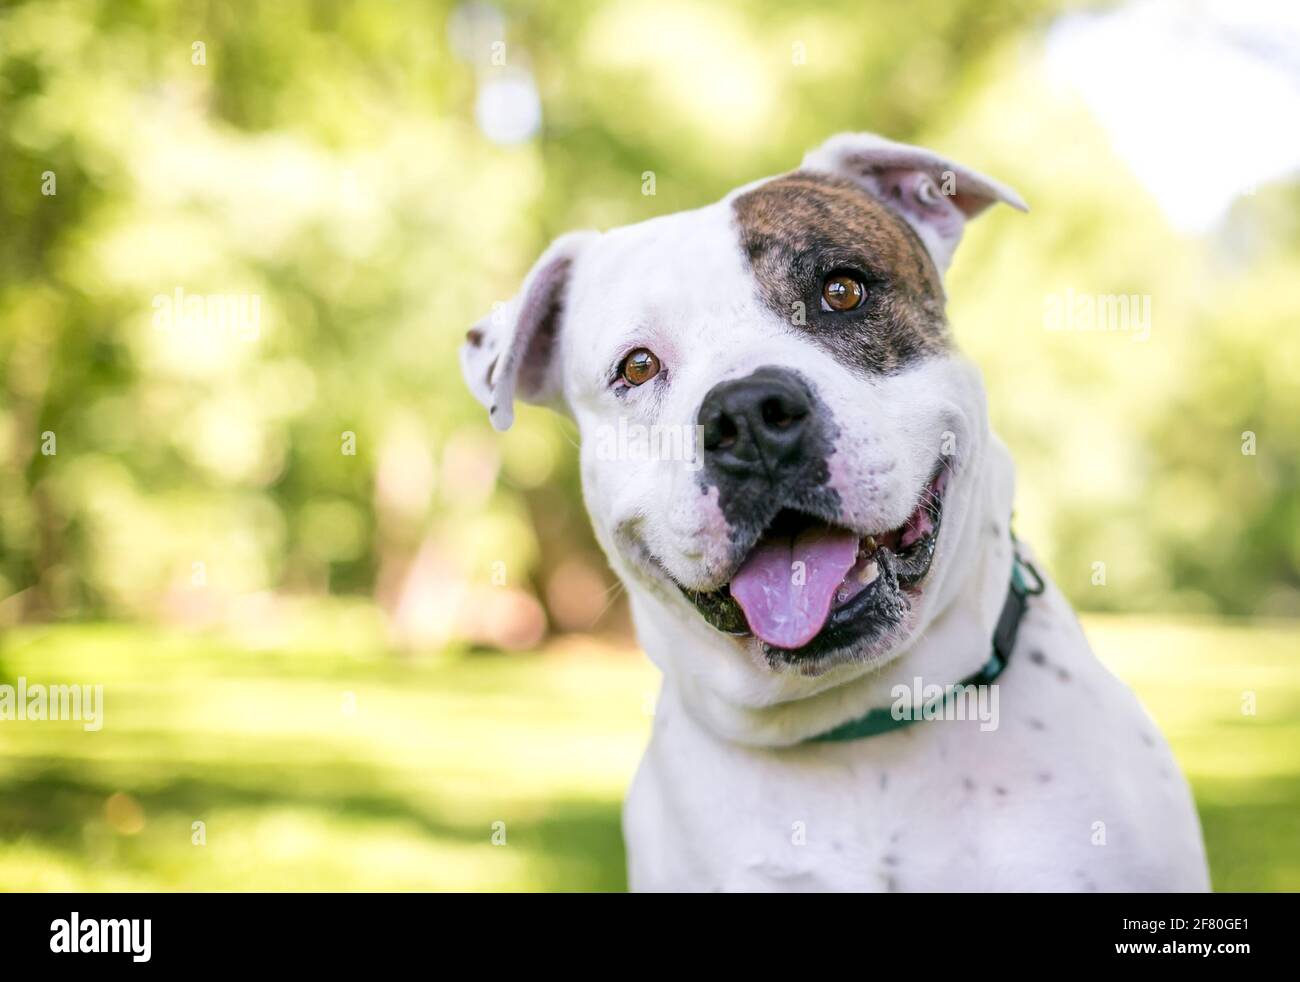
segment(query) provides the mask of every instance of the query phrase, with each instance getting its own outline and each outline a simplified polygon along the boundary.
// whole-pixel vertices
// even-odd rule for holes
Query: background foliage
[[[487,47],[456,57],[446,5],[286,2],[273,5],[140,2],[25,3],[4,10],[0,71],[0,309],[5,398],[0,414],[1,589],[20,594],[23,616],[129,615],[222,615],[219,599],[270,589],[391,595],[422,545],[429,579],[484,582],[494,560],[545,606],[548,581],[609,585],[580,515],[569,432],[557,420],[531,413],[504,442],[494,439],[460,385],[454,352],[465,325],[511,292],[546,241],[567,228],[618,224],[709,202],[740,182],[795,166],[803,151],[838,129],[867,128],[936,146],[1016,185],[1036,209],[1027,217],[995,210],[973,227],[953,269],[951,311],[960,340],[988,375],[994,419],[1021,464],[1020,523],[1080,607],[1296,614],[1299,580],[1300,342],[1296,277],[1300,194],[1293,183],[1259,188],[1213,236],[1181,236],[1109,150],[1106,135],[1066,89],[1042,85],[1032,45],[1056,3],[881,4],[861,31],[859,4],[824,4],[814,13],[778,4],[562,4],[505,8],[506,68],[491,65]],[[519,63],[532,66],[546,115],[539,138],[521,146],[493,146],[474,125],[475,88]],[[1044,331],[1044,295],[1065,290],[1151,296],[1151,339]],[[154,328],[152,299],[175,291],[260,295],[262,331],[256,340]],[[206,563],[208,597],[186,597],[195,561]],[[547,619],[569,627],[592,611],[579,606]],[[1107,589],[1091,587],[1092,562],[1108,563]],[[356,457],[340,454],[341,432],[357,434]],[[1257,433],[1258,455],[1240,454],[1244,430]],[[41,432],[55,433],[60,454],[41,454]],[[657,195],[640,194],[644,171],[656,172]],[[57,196],[40,194],[44,172],[57,175]],[[792,37],[806,47],[806,64],[791,64]],[[205,65],[192,64],[194,40],[206,44]]]
[[[473,648],[533,649],[552,635],[595,635],[622,646],[629,631],[623,604],[582,514],[571,425],[531,409],[501,438],[461,386],[455,353],[466,326],[512,292],[547,241],[572,227],[604,228],[710,202],[738,184],[794,167],[805,151],[838,130],[868,129],[937,148],[1018,188],[1034,212],[991,211],[971,228],[950,276],[950,312],[959,341],[986,373],[993,421],[1020,466],[1017,526],[1081,610],[1290,618],[1300,613],[1300,189],[1293,178],[1258,187],[1209,233],[1177,231],[1076,94],[1043,73],[1044,36],[1063,11],[1108,7],[1040,0],[804,4],[627,0],[504,4],[45,0],[0,9],[0,624],[135,621],[132,644],[163,659],[175,631],[271,656],[326,634],[338,650],[405,653],[393,672]],[[114,787],[143,792],[124,771],[95,771],[54,745],[27,746],[3,830],[18,835],[40,817],[78,843],[81,804]],[[1150,339],[1045,330],[1045,298],[1068,290],[1151,297]],[[157,327],[156,297],[256,295],[262,317],[256,335]],[[534,82],[544,117],[536,137],[510,146],[485,139],[481,100],[495,82]],[[430,691],[505,692],[533,678],[526,670],[424,677]],[[60,650],[40,628],[22,628],[0,652],[10,676],[31,651]],[[222,661],[205,647],[193,654],[194,680]],[[119,675],[127,652],[109,645],[101,672]],[[506,64],[491,63],[493,40],[506,41]],[[1294,769],[1277,789],[1296,802]],[[641,194],[644,172],[656,173],[656,195]],[[1255,433],[1257,454],[1242,454],[1243,432]],[[1253,646],[1230,631],[1235,659]],[[607,869],[584,884],[617,885]],[[293,659],[270,662],[291,681]]]

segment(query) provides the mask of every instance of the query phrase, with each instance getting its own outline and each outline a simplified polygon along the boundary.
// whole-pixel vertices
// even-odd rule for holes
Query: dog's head
[[[987,435],[979,375],[955,352],[946,320],[943,276],[967,221],[998,200],[1025,209],[1016,192],[932,153],[864,134],[837,136],[806,157],[800,170],[743,187],[712,206],[609,231],[572,233],[555,241],[531,270],[518,297],[471,329],[461,355],[465,377],[499,429],[511,425],[514,398],[558,405],[573,414],[581,430],[583,487],[598,537],[632,592],[640,619],[688,625],[696,657],[719,658],[767,674],[813,676],[833,667],[876,665],[904,648],[942,600],[944,580],[975,492],[973,477]]]

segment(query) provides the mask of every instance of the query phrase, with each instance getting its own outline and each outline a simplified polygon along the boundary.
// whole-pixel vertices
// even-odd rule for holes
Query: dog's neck
[[[908,647],[881,668],[862,674],[856,666],[837,667],[814,681],[791,677],[788,687],[754,686],[753,671],[718,672],[698,671],[694,655],[711,659],[716,670],[717,651],[690,650],[717,645],[705,625],[693,623],[685,639],[677,621],[675,630],[663,630],[666,621],[659,609],[637,608],[638,635],[649,656],[664,671],[664,685],[698,722],[720,739],[758,746],[786,746],[817,736],[876,707],[890,706],[895,685],[955,683],[976,671],[987,661],[995,626],[1007,593],[1013,553],[1009,527],[1014,478],[1009,455],[998,440],[992,439],[971,479],[969,506],[946,553],[952,578],[936,586],[936,608]]]

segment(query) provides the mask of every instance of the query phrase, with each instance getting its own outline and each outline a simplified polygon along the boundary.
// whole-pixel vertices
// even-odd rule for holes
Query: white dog
[[[563,235],[541,256],[515,300],[471,330],[461,355],[465,378],[499,430],[511,425],[515,397],[565,408],[579,423],[585,499],[599,540],[629,593],[640,642],[664,675],[652,738],[624,810],[630,881],[639,890],[1072,891],[1205,890],[1208,878],[1198,819],[1185,781],[1165,741],[1131,693],[1093,655],[1065,598],[1041,581],[1010,534],[1014,472],[1006,448],[990,433],[980,375],[956,352],[946,318],[943,276],[967,221],[998,200],[1025,210],[1015,191],[930,152],[865,134],[837,136],[805,158],[800,170],[743,187],[711,206],[608,231]],[[673,434],[691,436],[666,455],[644,441]]]

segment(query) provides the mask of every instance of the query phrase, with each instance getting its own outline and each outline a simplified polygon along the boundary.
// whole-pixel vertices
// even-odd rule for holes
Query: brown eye
[[[657,357],[647,349],[641,348],[633,351],[624,360],[621,367],[622,378],[632,386],[639,386],[653,378],[660,372],[660,363]]]
[[[823,285],[822,296],[825,308],[834,311],[846,311],[855,309],[861,305],[866,295],[866,288],[860,279],[848,273],[837,273],[828,277]]]

